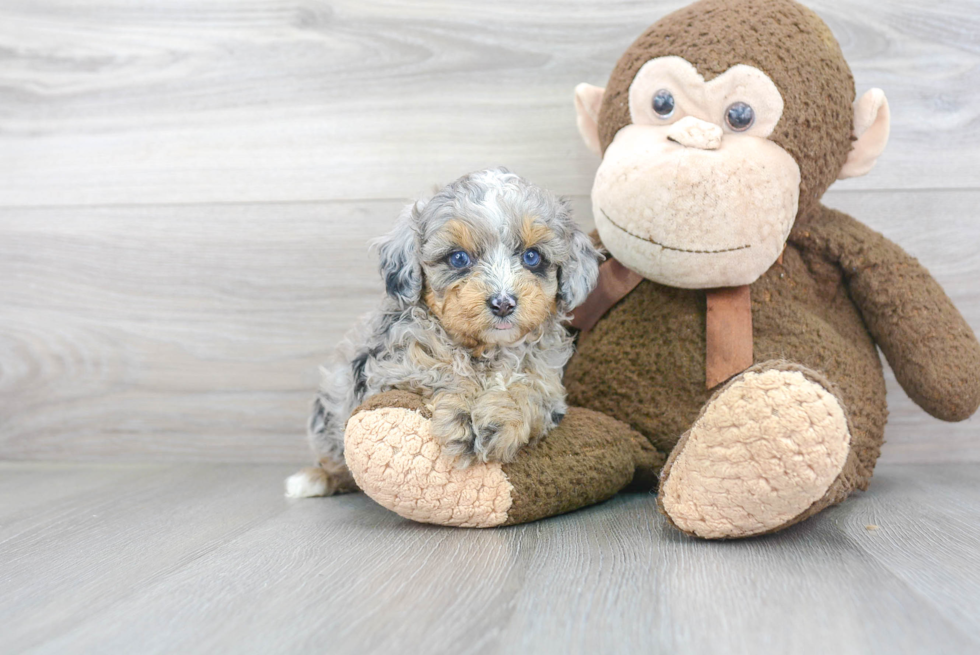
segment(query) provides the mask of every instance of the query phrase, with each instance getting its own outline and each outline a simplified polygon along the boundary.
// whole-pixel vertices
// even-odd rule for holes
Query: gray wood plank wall
[[[5,0],[0,15],[0,458],[31,459],[302,461],[308,457],[302,435],[307,403],[317,380],[316,369],[357,315],[372,307],[381,289],[366,242],[387,228],[400,206],[412,197],[472,169],[501,163],[573,199],[583,225],[592,223],[588,195],[597,162],[577,138],[570,91],[580,81],[603,85],[618,55],[649,23],[686,2],[590,0],[475,2],[228,0],[156,3],[115,0]],[[980,327],[980,220],[980,7],[972,0],[925,3],[914,1],[830,0],[810,2],[837,34],[854,71],[859,93],[875,85],[887,91],[893,114],[892,142],[871,175],[836,185],[826,199],[902,244],[932,270],[976,330]],[[892,416],[884,458],[893,461],[980,461],[978,420],[950,426],[927,417],[890,380]]]

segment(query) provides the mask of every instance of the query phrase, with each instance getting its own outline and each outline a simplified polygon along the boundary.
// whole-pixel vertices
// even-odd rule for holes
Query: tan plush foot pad
[[[408,407],[379,407],[356,413],[348,422],[345,438],[345,457],[359,487],[378,503],[413,521],[463,527],[494,527],[504,523],[512,503],[512,486],[498,463],[484,464],[462,469],[455,468],[455,459],[442,455],[440,446],[430,434],[428,417]]]
[[[679,443],[663,471],[659,502],[662,510],[680,530],[706,538],[734,538],[760,534],[787,525],[824,498],[843,469],[851,446],[846,414],[833,394],[799,370],[749,370],[713,398],[693,426]]]

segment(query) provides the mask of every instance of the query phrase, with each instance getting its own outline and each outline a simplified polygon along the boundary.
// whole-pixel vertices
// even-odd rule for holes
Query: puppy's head
[[[441,190],[428,201],[415,203],[404,211],[393,231],[379,241],[382,271],[388,294],[403,306],[423,302],[455,339],[467,346],[514,343],[557,314],[566,312],[583,302],[597,281],[599,254],[572,219],[567,203],[505,169],[491,169],[466,175]]]

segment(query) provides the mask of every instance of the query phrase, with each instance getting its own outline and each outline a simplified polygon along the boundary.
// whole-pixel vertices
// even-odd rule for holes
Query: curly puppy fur
[[[288,496],[326,495],[356,489],[344,464],[344,427],[352,411],[370,396],[395,388],[421,394],[432,412],[432,432],[463,467],[477,461],[511,461],[523,445],[540,438],[559,423],[567,410],[561,372],[573,352],[572,340],[562,324],[570,310],[583,302],[596,283],[600,256],[589,239],[573,222],[568,203],[503,168],[476,172],[458,179],[427,200],[419,200],[404,209],[391,233],[375,242],[387,293],[380,307],[341,344],[341,363],[322,370],[322,381],[309,423],[309,439],[321,467],[305,469],[287,480]]]

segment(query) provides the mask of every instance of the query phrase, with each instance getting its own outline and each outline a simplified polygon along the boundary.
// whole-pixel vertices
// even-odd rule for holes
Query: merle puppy
[[[475,172],[454,181],[429,199],[416,202],[404,209],[393,230],[377,242],[387,294],[378,309],[341,345],[341,362],[325,369],[309,423],[309,438],[320,466],[306,468],[287,479],[287,494],[296,497],[329,495],[357,488],[344,462],[344,427],[351,413],[365,398],[395,388],[421,394],[432,410],[432,433],[462,467],[478,461],[511,461],[522,446],[545,435],[560,422],[566,410],[562,371],[573,351],[572,340],[562,323],[570,310],[585,300],[597,281],[600,254],[573,221],[566,202],[503,168]]]

